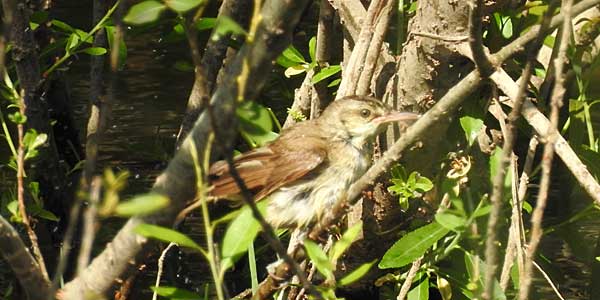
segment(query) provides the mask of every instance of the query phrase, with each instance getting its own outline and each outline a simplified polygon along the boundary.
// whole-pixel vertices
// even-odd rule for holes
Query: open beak
[[[416,113],[408,112],[391,111],[386,114],[382,116],[376,118],[371,121],[377,124],[382,124],[392,122],[408,122],[410,123],[417,120],[421,115]]]

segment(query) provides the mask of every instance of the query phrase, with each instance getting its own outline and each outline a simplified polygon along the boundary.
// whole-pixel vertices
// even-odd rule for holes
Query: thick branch
[[[30,300],[45,300],[49,292],[49,282],[44,277],[35,260],[28,250],[16,231],[7,220],[0,216],[0,253],[5,261],[9,264],[16,276],[22,286],[27,287],[24,290]]]

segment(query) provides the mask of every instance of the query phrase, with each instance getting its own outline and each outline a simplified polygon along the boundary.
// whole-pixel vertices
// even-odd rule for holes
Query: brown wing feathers
[[[235,158],[234,165],[248,188],[255,193],[255,200],[259,200],[285,184],[292,182],[302,177],[322,163],[327,157],[325,142],[319,137],[307,137],[303,134],[299,135],[290,134],[281,137],[278,141],[270,145],[243,154]],[[229,172],[229,167],[225,161],[218,161],[211,166],[209,173],[213,187],[211,194],[216,197],[223,198],[238,194],[240,190]]]

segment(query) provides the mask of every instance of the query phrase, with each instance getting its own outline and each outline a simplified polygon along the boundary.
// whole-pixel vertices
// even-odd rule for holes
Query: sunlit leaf
[[[152,291],[156,292],[157,295],[165,297],[169,299],[178,300],[198,300],[203,298],[199,295],[190,291],[175,287],[169,286],[158,286],[160,287],[151,286]]]
[[[378,260],[373,260],[373,261],[366,263],[363,264],[353,271],[345,276],[337,282],[341,286],[343,286],[348,285],[355,282],[361,278],[368,273],[368,272],[371,268],[377,261]]]
[[[68,32],[74,32],[75,30],[75,29],[66,23],[59,20],[53,19],[50,23],[54,26],[63,31]]]
[[[470,147],[478,136],[483,128],[484,124],[483,119],[475,118],[471,116],[464,116],[460,118],[460,124],[465,134],[468,143]]]
[[[126,15],[123,20],[127,23],[139,25],[155,21],[166,7],[163,3],[153,0],[147,0],[132,6]]]
[[[248,140],[254,146],[261,146],[275,139],[278,135],[273,132],[273,123],[269,111],[263,106],[252,101],[248,101],[239,106],[236,111],[240,124],[240,129],[242,136]]]
[[[351,245],[362,230],[362,222],[360,222],[355,224],[351,227],[347,229],[340,239],[333,245],[331,252],[331,257],[333,261],[337,261],[341,256]]]
[[[22,124],[26,123],[27,119],[27,116],[22,114],[18,111],[8,115],[9,120],[16,124]]]
[[[438,275],[437,279],[437,283],[438,291],[439,291],[441,295],[443,300],[450,300],[452,296],[452,289],[449,281],[444,278]]]
[[[80,36],[76,33],[72,33],[69,37],[67,41],[67,43],[65,49],[66,52],[70,52],[78,46],[80,41]]]
[[[187,11],[199,5],[205,1],[203,0],[164,0],[165,4],[170,8],[175,11],[179,13],[182,13]]]
[[[382,269],[389,268],[398,268],[407,265],[422,255],[435,243],[449,232],[449,230],[436,222],[432,222],[405,235],[390,248],[384,255],[378,267]]]
[[[317,39],[314,35],[309,41],[309,55],[312,62],[316,62],[316,54],[315,56],[316,50]]]
[[[160,240],[166,242],[172,242],[176,244],[181,247],[186,247],[197,250],[201,251],[202,249],[197,243],[187,236],[177,231],[167,228],[155,225],[147,224],[143,223],[134,228],[134,232],[145,237]]]
[[[217,19],[215,18],[200,18],[196,23],[195,25],[197,30],[200,31],[214,28],[216,24]]]
[[[284,71],[284,75],[288,78],[292,77],[293,76],[301,74],[307,71],[307,69],[306,65],[302,65],[300,64],[298,65],[294,65],[289,67]]]
[[[305,59],[299,51],[292,45],[291,45],[283,51],[279,56],[276,61],[279,65],[283,67],[288,68],[295,65],[303,64],[307,64],[306,60]]]
[[[118,52],[117,67],[120,71],[124,67],[127,56],[127,47],[124,40],[122,35],[119,40],[115,41],[115,40],[116,28],[115,26],[105,26],[106,30],[109,48],[111,50],[118,46]],[[115,46],[115,42],[118,44]]]
[[[132,199],[122,202],[117,205],[115,209],[115,213],[120,216],[147,215],[155,212],[162,208],[166,207],[169,203],[169,198],[161,194],[155,193],[150,193],[135,197]]]
[[[223,262],[228,259],[229,259],[223,268],[226,269],[230,267],[229,263],[233,263],[243,255],[247,250],[249,246],[255,239],[261,228],[259,222],[253,217],[251,209],[247,205],[240,209],[242,210],[233,221],[229,225],[225,233],[222,244],[221,256],[223,257]],[[267,201],[262,201],[256,204],[263,215],[265,213]]]
[[[323,275],[328,279],[332,279],[334,277],[333,272],[333,267],[330,261],[324,251],[315,243],[310,240],[304,240],[304,246],[309,257],[319,272]]]
[[[435,217],[436,222],[437,222],[444,227],[450,230],[457,231],[461,230],[465,225],[467,220],[463,217],[455,215],[449,212],[442,212],[436,214]]]
[[[95,56],[103,55],[108,52],[107,51],[105,48],[101,47],[91,47],[84,49],[81,51],[87,54]]]
[[[341,71],[341,66],[339,65],[333,65],[324,68],[314,75],[312,79],[312,83],[315,84],[336,74]]]

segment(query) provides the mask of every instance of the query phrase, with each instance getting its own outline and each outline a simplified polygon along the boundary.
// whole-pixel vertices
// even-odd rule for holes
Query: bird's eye
[[[360,111],[360,115],[365,118],[369,117],[371,115],[371,111],[367,109],[364,109]]]

